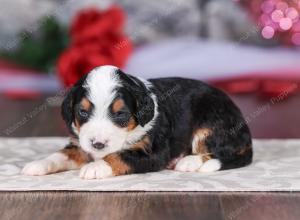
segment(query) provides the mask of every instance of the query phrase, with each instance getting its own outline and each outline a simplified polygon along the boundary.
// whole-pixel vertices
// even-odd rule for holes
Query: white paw
[[[216,159],[211,159],[207,161],[200,167],[199,172],[213,172],[217,171],[221,169],[221,164],[220,160]]]
[[[27,175],[36,176],[49,174],[55,172],[55,164],[53,161],[45,159],[42,160],[34,161],[27,164],[26,164],[21,172],[22,174]]]
[[[98,160],[100,161],[92,162],[82,167],[80,171],[80,175],[79,176],[83,179],[100,179],[113,176],[112,168],[111,167],[108,163],[103,160]]]
[[[193,172],[198,171],[202,164],[202,159],[200,155],[191,155],[183,158],[176,164],[175,169],[176,171],[187,172]]]

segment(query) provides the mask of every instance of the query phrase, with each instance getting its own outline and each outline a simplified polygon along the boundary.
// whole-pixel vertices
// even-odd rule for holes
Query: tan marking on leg
[[[209,153],[205,144],[205,141],[208,136],[211,135],[212,131],[211,129],[205,128],[201,128],[197,130],[196,130],[193,135],[192,148],[193,155],[194,154],[200,154],[204,155]]]
[[[203,163],[207,161],[212,159],[211,154],[203,154],[205,155],[200,155],[202,158]]]
[[[129,121],[127,125],[127,130],[130,131],[137,127],[137,123],[135,119],[132,117],[129,119]]]
[[[141,149],[145,151],[146,151],[148,146],[149,146],[150,142],[149,136],[145,135],[141,140],[132,145],[132,148],[137,149]]]
[[[68,157],[68,159],[73,161],[79,166],[81,166],[91,161],[92,160],[90,156],[78,147],[76,146],[71,146],[59,151]]]
[[[119,155],[115,153],[113,153],[104,157],[103,160],[107,162],[111,167],[115,176],[119,175],[123,175],[129,173],[130,171],[130,167],[123,161],[121,159]]]
[[[112,105],[112,112],[115,112],[113,113],[120,111],[124,106],[124,101],[121,99],[116,99]]]

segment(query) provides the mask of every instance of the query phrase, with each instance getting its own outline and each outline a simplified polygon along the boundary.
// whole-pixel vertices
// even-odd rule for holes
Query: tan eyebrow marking
[[[85,97],[80,101],[80,105],[82,109],[83,108],[86,111],[90,111],[92,107],[92,103],[86,98]],[[74,124],[78,132],[80,131],[81,123],[80,125],[80,120],[78,119],[76,113],[75,116]]]
[[[90,110],[92,105],[90,101],[86,98],[83,98],[80,103],[83,109],[87,111],[89,111]]]
[[[124,101],[123,100],[119,98],[120,99],[115,100],[113,104],[112,105],[112,112],[115,112],[113,113],[120,111],[124,106]]]

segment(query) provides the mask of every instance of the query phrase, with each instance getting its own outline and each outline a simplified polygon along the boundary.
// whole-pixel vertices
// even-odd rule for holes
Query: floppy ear
[[[146,125],[154,116],[154,112],[155,108],[154,101],[150,95],[150,93],[143,82],[137,78],[128,74],[126,74],[120,70],[118,70],[117,73],[119,76],[120,80],[122,80],[129,90],[132,95],[136,100],[136,107],[137,105],[135,116],[137,121],[142,127]]]
[[[76,87],[72,87],[67,94],[62,104],[61,109],[61,114],[63,119],[67,125],[67,126],[72,134],[73,132],[72,128],[72,124],[74,117],[73,107],[74,101],[74,97],[76,89]]]
[[[137,105],[137,110],[136,117],[137,121],[142,127],[146,125],[154,116],[154,112],[155,108],[154,102],[150,95],[151,94],[144,93],[137,96],[136,95]]]
[[[75,101],[75,97],[77,94],[78,89],[80,88],[86,79],[87,78],[87,74],[82,77],[82,78],[78,80],[75,84],[68,92],[62,104],[61,109],[61,114],[63,119],[67,125],[68,128],[71,133],[74,134],[74,132],[72,128],[72,123],[74,119],[74,113],[73,109]]]

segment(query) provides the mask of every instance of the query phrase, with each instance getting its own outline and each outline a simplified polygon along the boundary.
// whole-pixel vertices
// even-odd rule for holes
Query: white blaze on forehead
[[[90,72],[88,76],[84,85],[88,92],[87,96],[90,101],[95,105],[97,109],[108,109],[109,106],[112,102],[115,97],[115,94],[114,89],[121,83],[119,83],[117,75],[115,74],[118,69],[117,67],[113,66],[102,66],[98,68],[97,68]]]

